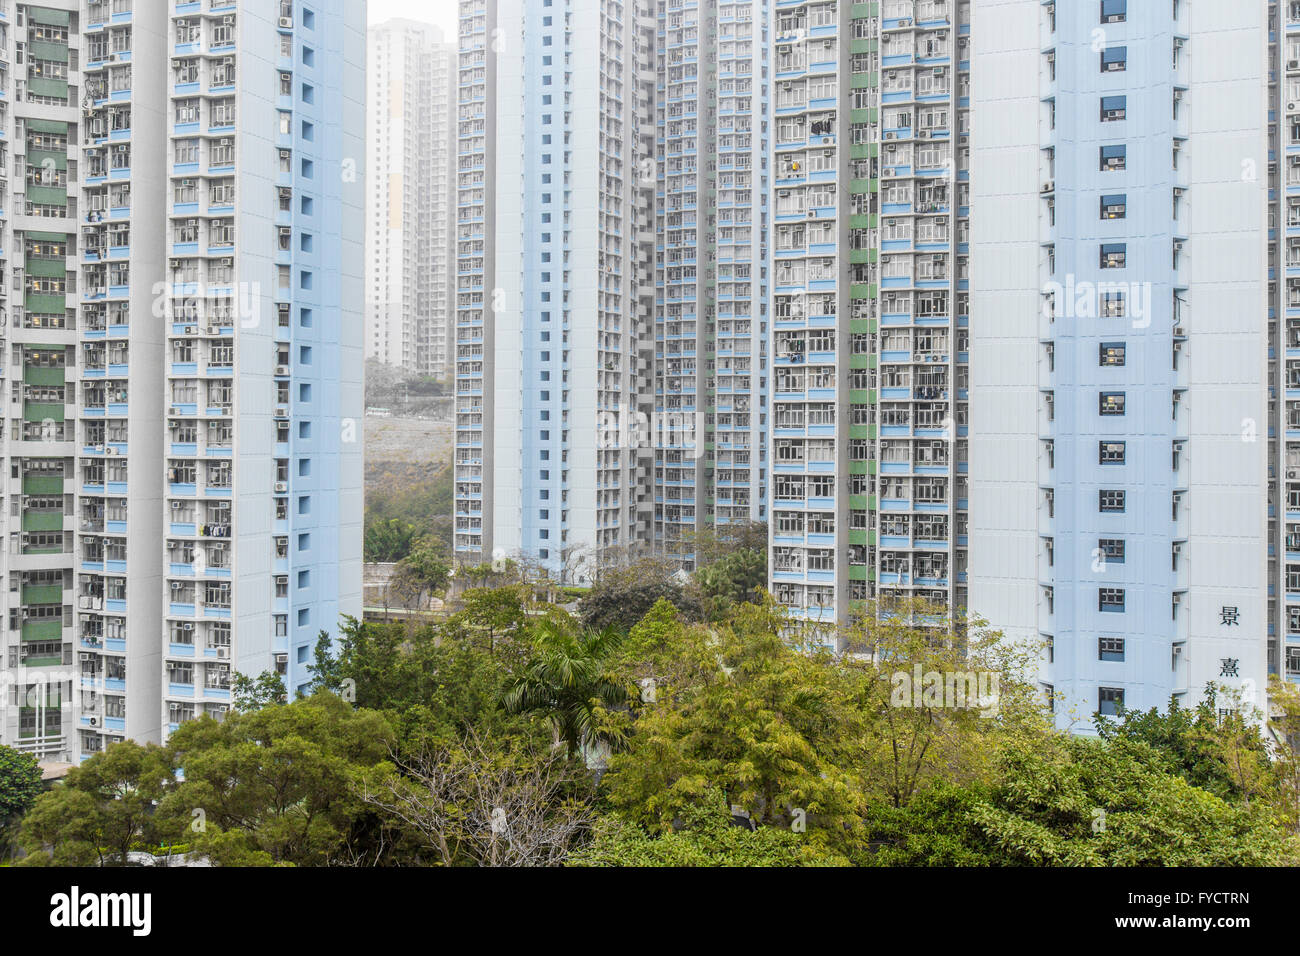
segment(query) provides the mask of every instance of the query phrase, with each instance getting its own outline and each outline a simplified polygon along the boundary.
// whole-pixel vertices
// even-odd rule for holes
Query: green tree
[[[399,564],[398,572],[407,575],[429,593],[439,592],[446,588],[449,581],[451,567],[444,559],[435,545],[422,539]]]
[[[64,781],[38,798],[23,819],[19,842],[29,855],[22,862],[27,865],[102,866],[126,866],[129,853],[136,844],[151,845],[158,841],[153,806],[175,774],[167,752],[153,744],[142,746],[130,740],[112,745],[70,770]]]
[[[0,857],[8,852],[19,821],[43,790],[42,775],[37,758],[0,744]]]
[[[320,630],[313,651],[313,663],[307,668],[313,677],[311,688],[312,692],[323,691],[338,693],[343,685],[343,676],[340,662],[333,654],[333,640],[328,631]],[[345,616],[345,625],[357,626],[356,620]]]
[[[927,780],[940,777],[955,785],[990,777],[995,742],[1001,738],[1034,739],[1046,732],[1047,724],[1037,689],[1021,676],[1030,672],[1038,648],[1009,642],[980,619],[950,616],[946,608],[917,598],[862,606],[842,633],[851,655],[840,665],[857,675],[855,709],[868,722],[869,732],[863,735],[858,759],[870,792],[897,806],[905,805]]]
[[[767,580],[767,563],[765,551],[743,549],[729,553],[711,564],[700,568],[694,575],[694,582],[701,594],[702,603],[711,619],[719,619],[734,606],[745,602],[758,603]]]
[[[409,553],[419,531],[414,524],[391,517],[367,523],[364,534],[363,547],[365,559],[371,562],[398,562]]]
[[[595,630],[614,628],[625,632],[643,618],[660,599],[667,600],[691,620],[700,620],[704,615],[698,599],[688,591],[671,563],[658,559],[644,559],[627,565],[603,570],[597,583],[582,599],[579,610],[584,627]]]
[[[566,866],[626,867],[755,867],[848,866],[846,859],[825,849],[794,830],[774,827],[751,828],[736,825],[721,794],[715,792],[704,796],[699,804],[686,807],[672,829],[661,833],[652,833],[618,816],[610,815],[597,820],[594,837],[589,846],[569,855]]]
[[[448,631],[457,633],[470,640],[484,637],[489,654],[495,653],[498,641],[504,638],[515,638],[528,620],[527,589],[521,585],[510,585],[502,587],[470,589],[462,594],[460,610],[448,620]]]
[[[271,705],[285,702],[287,698],[287,691],[280,675],[272,671],[265,671],[253,678],[236,671],[232,678],[232,705],[234,710],[243,712],[258,710]]]
[[[168,748],[177,766],[184,766],[184,778],[169,789],[158,808],[159,823],[176,839],[189,839],[195,850],[207,854],[220,865],[279,864],[322,865],[347,861],[355,850],[349,846],[368,813],[351,790],[360,774],[385,769],[395,736],[386,719],[372,711],[356,711],[333,694],[317,694],[309,698],[244,713],[232,713],[219,723],[207,716],[184,724],[169,739]]]
[[[608,672],[609,659],[621,640],[621,635],[611,629],[600,631],[576,629],[556,616],[536,623],[533,633],[531,652],[523,673],[509,686],[502,698],[505,711],[515,714],[541,713],[550,723],[557,739],[566,743],[570,757],[577,755],[583,747],[595,744],[617,742],[599,728],[596,719],[597,701],[606,707],[619,706],[626,697],[626,687]]]
[[[1218,866],[1295,865],[1300,858],[1297,839],[1282,829],[1264,807],[1231,802],[1193,785],[1169,767],[1168,758],[1146,743],[1129,739],[1100,740],[1051,731],[1027,747],[1023,740],[1000,748],[995,782],[960,788],[941,782],[920,792],[905,808],[888,807],[871,816],[872,837],[886,846],[873,857],[862,857],[879,865]]]
[[[1256,789],[1256,781],[1268,771],[1268,750],[1264,736],[1237,715],[1220,716],[1217,707],[1217,694],[1212,688],[1207,698],[1191,709],[1183,706],[1172,696],[1164,714],[1155,708],[1145,712],[1127,710],[1117,717],[1098,716],[1095,720],[1098,736],[1103,740],[1143,742],[1163,756],[1170,771],[1177,773],[1193,785],[1225,798],[1249,798]]]
[[[474,730],[491,739],[532,736],[525,718],[506,715],[499,702],[512,675],[510,664],[516,655],[491,652],[478,641],[475,632],[467,632],[450,621],[438,626],[418,628],[408,633],[398,625],[346,620],[341,630],[336,670],[339,682],[348,681],[357,706],[382,711],[397,731],[404,752],[423,748],[444,749]]]
[[[611,805],[629,820],[655,833],[667,833],[682,812],[720,790],[728,804],[743,809],[757,825],[788,828],[794,819],[805,817],[813,840],[841,840],[856,828],[865,802],[856,766],[864,721],[853,706],[856,675],[836,665],[826,649],[789,641],[785,614],[769,599],[762,606],[742,605],[725,624],[716,628],[675,624],[666,618],[662,604],[634,630],[629,640],[650,663],[622,660],[623,673],[642,684],[641,700],[631,702],[635,719],[627,733],[628,751],[614,755],[603,783]]]

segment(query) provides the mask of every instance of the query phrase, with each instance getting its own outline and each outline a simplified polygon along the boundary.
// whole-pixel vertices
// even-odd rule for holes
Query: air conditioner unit
[[[283,481],[275,482],[274,489],[275,493],[287,493],[288,489],[288,483]]]
[[[186,622],[181,625],[181,630],[184,632],[192,632],[194,628],[193,622]]]
[[[274,411],[274,417],[281,418],[285,418],[289,417],[289,407],[286,405],[276,405]]]
[[[1173,335],[1176,337],[1185,337],[1185,330],[1183,326],[1177,325],[1173,327]]]
[[[288,366],[284,365],[277,365],[275,371],[275,375],[280,376],[287,376],[290,374]]]
[[[98,725],[98,717],[92,716],[88,718],[88,722],[89,726],[94,727]]]
[[[1287,479],[1295,479],[1300,478],[1300,469],[1287,469]]]
[[[184,335],[192,336],[197,334],[197,327],[193,326],[187,326],[184,330]]]
[[[282,28],[292,28],[293,24],[293,21],[291,17],[279,17],[279,26]]]
[[[1181,352],[1183,348],[1183,342],[1179,341],[1175,341],[1173,344],[1173,350],[1176,352]]]
[[[173,581],[175,582],[171,582],[171,589],[174,591],[179,591],[183,586],[182,582]]]
[[[220,659],[228,659],[230,655],[230,648],[222,646],[217,648],[217,657]]]
[[[182,413],[180,406],[174,405],[170,407],[169,411],[171,415],[181,415]]]
[[[171,503],[171,509],[175,511],[181,510],[182,506],[182,502],[178,500],[173,500]]]
[[[233,25],[235,22],[235,15],[227,15],[222,17],[222,21],[223,25]]]
[[[1287,70],[1295,70],[1300,69],[1300,60],[1288,60],[1287,65]]]
[[[81,653],[79,656],[79,660],[82,662],[94,662],[96,659],[96,655],[91,653]]]

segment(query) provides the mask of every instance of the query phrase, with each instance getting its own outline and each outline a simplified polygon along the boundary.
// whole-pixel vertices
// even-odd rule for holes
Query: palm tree
[[[550,721],[558,739],[564,741],[571,757],[584,747],[600,740],[612,744],[594,729],[596,699],[608,706],[617,706],[626,700],[627,691],[606,669],[605,662],[622,640],[622,635],[613,629],[580,631],[552,617],[537,623],[532,640],[532,654],[524,672],[503,694],[502,703],[508,714],[544,713]]]

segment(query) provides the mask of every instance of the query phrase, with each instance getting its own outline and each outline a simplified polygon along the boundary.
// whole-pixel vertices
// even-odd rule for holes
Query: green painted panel
[[[23,605],[48,604],[61,604],[63,599],[63,588],[59,585],[43,585],[39,586],[23,586],[22,591],[22,601]],[[24,530],[34,530],[27,528],[26,522],[27,515],[24,515]],[[58,519],[61,525],[62,516],[54,515]],[[38,530],[49,530],[47,529],[34,529]]]
[[[41,96],[46,96],[58,99],[66,99],[68,92],[68,84],[66,80],[35,77],[28,77],[28,88],[30,93]]]
[[[68,124],[62,121],[43,119],[30,119],[26,121],[26,126],[29,131],[66,134],[68,129]]]
[[[27,201],[45,205],[66,206],[68,198],[66,188],[54,186],[28,186],[26,192]]]
[[[48,420],[62,423],[65,419],[65,404],[59,403],[26,402],[24,406],[24,422],[42,422]]]
[[[63,624],[60,618],[50,620],[34,620],[24,622],[22,626],[22,640],[27,641],[50,640],[61,640]]]
[[[47,40],[30,40],[28,44],[28,53],[32,59],[44,60],[65,63],[69,62],[69,51],[66,43]]]
[[[65,384],[65,375],[66,369],[49,367],[25,366],[23,380],[27,385],[42,386],[60,386]],[[62,311],[62,302],[60,298],[60,308],[56,310],[39,310],[42,311]]]
[[[57,278],[66,276],[66,259],[43,259],[32,258],[27,260],[24,267],[26,272],[30,275],[47,278],[52,277]]]
[[[65,10],[50,9],[41,7],[29,6],[27,10],[27,15],[30,22],[59,26],[70,26],[70,13]]]
[[[61,494],[64,490],[64,481],[63,477],[41,476],[31,476],[23,479],[23,494],[28,495],[39,495],[43,496]]]

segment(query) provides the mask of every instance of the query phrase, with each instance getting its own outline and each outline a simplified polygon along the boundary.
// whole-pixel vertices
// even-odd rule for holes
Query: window
[[[1103,50],[1101,54],[1101,72],[1117,72],[1126,70],[1127,46],[1115,46]]]
[[[1099,365],[1105,367],[1123,367],[1126,362],[1126,342],[1104,342],[1099,344]]]
[[[1106,96],[1101,98],[1100,107],[1100,121],[1105,122],[1124,120],[1126,116],[1126,96],[1122,95]]]
[[[1101,195],[1100,204],[1100,219],[1105,220],[1126,219],[1126,194]]]
[[[1109,613],[1123,612],[1125,608],[1125,590],[1121,588],[1098,588],[1099,611]]]
[[[1102,489],[1098,491],[1099,499],[1099,511],[1105,513],[1121,513],[1125,511],[1126,501],[1126,494],[1125,490],[1107,489]]]
[[[1103,146],[1099,147],[1101,171],[1114,171],[1126,169],[1126,145],[1119,145]]]
[[[1098,714],[1110,716],[1117,715],[1124,710],[1124,692],[1123,688],[1099,687],[1098,692]]]
[[[1100,245],[1099,265],[1100,269],[1121,269],[1126,267],[1126,243],[1104,243]]]
[[[1111,23],[1122,22],[1126,20],[1126,10],[1127,0],[1102,0],[1101,5],[1101,14],[1100,23]]]
[[[1102,661],[1123,662],[1125,658],[1125,639],[1116,637],[1099,637],[1098,642],[1098,659]]]
[[[1101,392],[1099,396],[1099,414],[1103,416],[1123,416],[1125,412],[1126,392]]]
[[[1126,443],[1122,441],[1104,441],[1099,441],[1099,464],[1125,464]]]
[[[1098,550],[1107,563],[1123,564],[1125,560],[1126,542],[1122,539],[1111,539],[1103,538],[1098,541]]]

